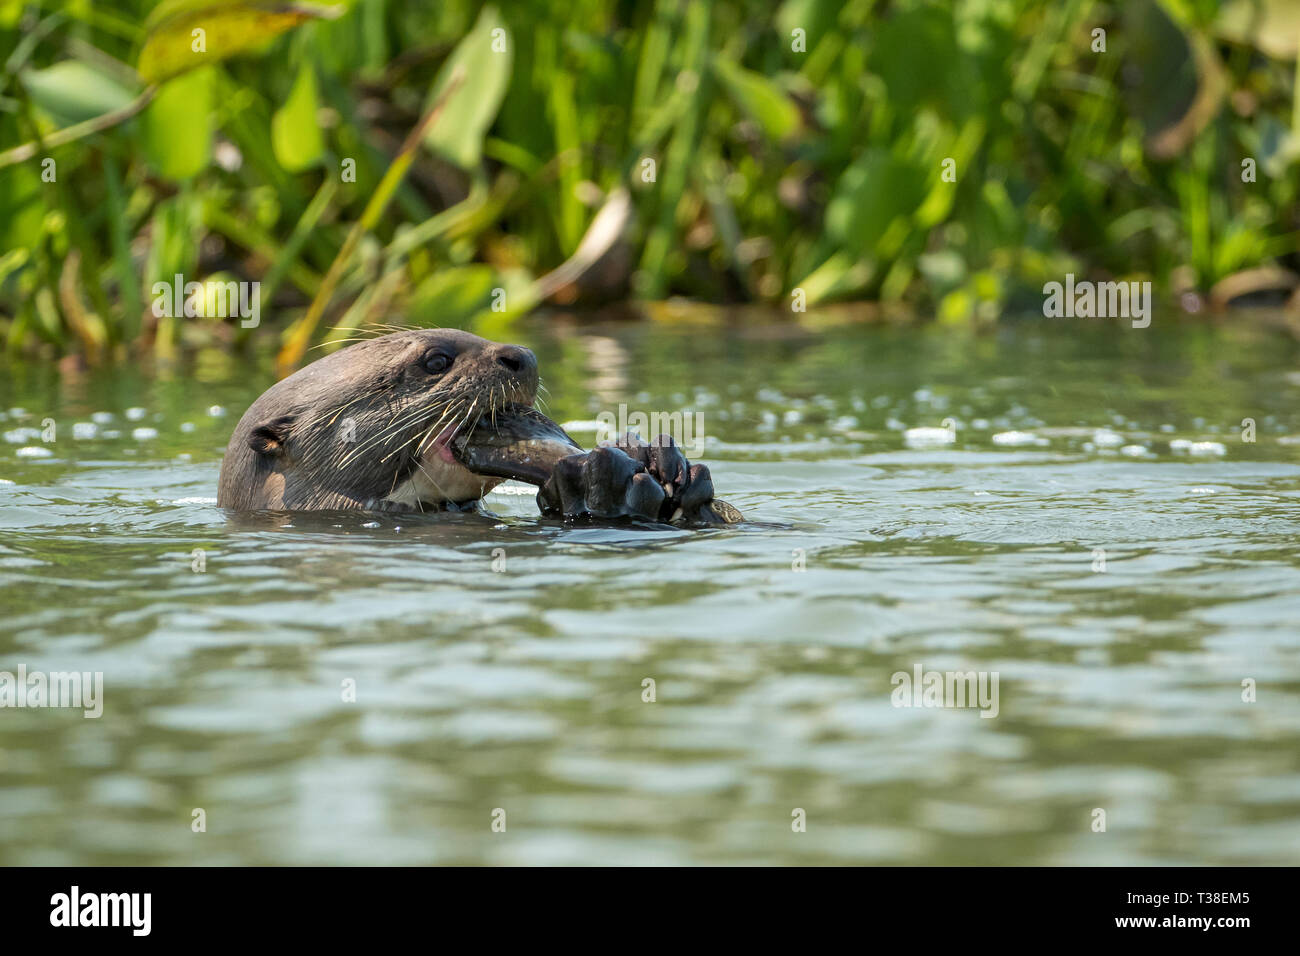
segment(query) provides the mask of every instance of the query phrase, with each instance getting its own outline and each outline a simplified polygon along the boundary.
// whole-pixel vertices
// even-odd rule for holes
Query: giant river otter
[[[239,511],[353,509],[429,511],[472,505],[505,477],[539,485],[538,502],[543,514],[574,519],[636,518],[677,523],[727,524],[742,520],[737,509],[715,498],[707,466],[690,465],[669,436],[647,443],[630,434],[587,453],[533,406],[538,386],[537,358],[524,347],[494,343],[461,330],[415,329],[366,340],[322,358],[269,388],[243,415],[227,447],[219,478],[218,505]]]

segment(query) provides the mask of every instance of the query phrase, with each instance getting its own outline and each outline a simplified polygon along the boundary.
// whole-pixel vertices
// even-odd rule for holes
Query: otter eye
[[[454,363],[454,357],[442,352],[435,352],[425,358],[424,362],[424,366],[431,374],[442,374]]]

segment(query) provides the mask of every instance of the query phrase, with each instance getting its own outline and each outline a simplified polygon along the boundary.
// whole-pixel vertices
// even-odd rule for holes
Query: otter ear
[[[278,456],[284,452],[293,425],[296,419],[291,415],[281,417],[261,424],[252,431],[247,441],[249,448],[262,455]]]

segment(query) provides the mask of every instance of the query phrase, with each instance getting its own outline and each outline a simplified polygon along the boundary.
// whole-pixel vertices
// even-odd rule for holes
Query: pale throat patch
[[[457,462],[447,462],[434,453],[422,456],[420,464],[409,478],[384,499],[388,502],[413,507],[430,506],[437,508],[448,502],[463,502],[480,499],[503,479],[476,475]]]

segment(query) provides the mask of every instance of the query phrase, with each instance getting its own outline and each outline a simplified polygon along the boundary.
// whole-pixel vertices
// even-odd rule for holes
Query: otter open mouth
[[[444,431],[433,443],[439,456],[451,456],[477,475],[520,480],[540,487],[547,482],[558,460],[584,451],[560,426],[532,407],[520,405],[509,405],[488,416],[482,417],[471,431],[459,433],[454,429]]]

